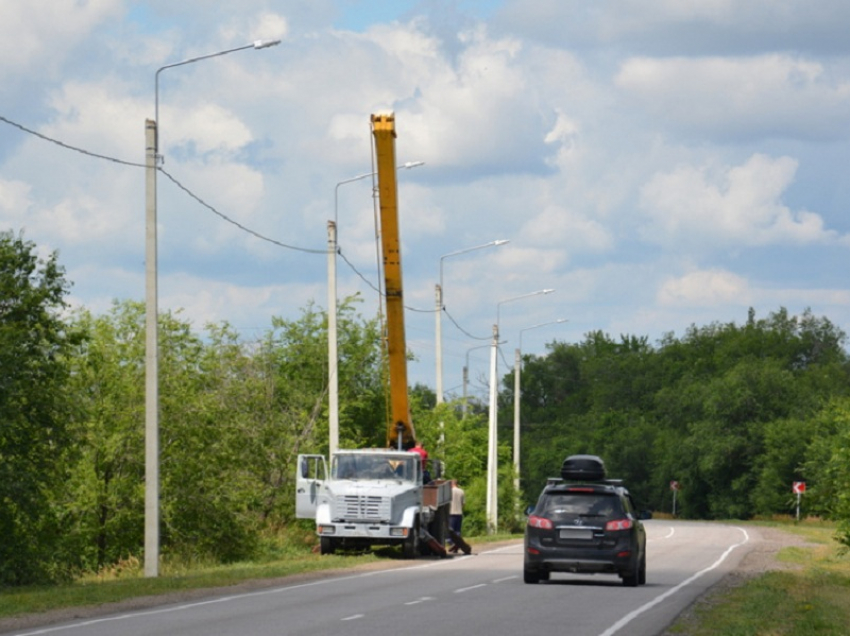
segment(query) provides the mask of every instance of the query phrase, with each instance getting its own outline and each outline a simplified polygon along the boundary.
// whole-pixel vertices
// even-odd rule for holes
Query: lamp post
[[[144,572],[146,577],[158,577],[159,549],[159,406],[158,335],[157,202],[157,163],[159,159],[159,78],[161,71],[242,50],[267,48],[279,44],[281,40],[258,40],[251,44],[189,59],[160,67],[155,74],[155,120],[146,120],[146,207],[145,258],[146,303],[145,386],[145,487]]]
[[[497,314],[496,323],[493,327],[493,338],[491,346],[489,420],[487,489],[486,496],[486,512],[488,531],[492,533],[496,529],[498,521],[498,504],[497,481],[498,460],[497,451],[497,401],[498,397],[497,374],[497,366],[499,336],[500,308],[502,304],[534,296],[552,293],[554,289],[545,289],[502,300],[497,303]]]
[[[522,332],[550,325],[567,322],[567,319],[562,318],[553,321],[537,324],[520,330],[519,335],[518,346],[515,351],[515,374],[514,397],[514,420],[513,443],[513,459],[515,475],[515,491],[519,493],[520,483],[520,407],[521,385],[520,381],[521,365],[522,337]]]
[[[443,388],[442,339],[441,318],[444,307],[443,298],[444,298],[443,267],[445,259],[488,247],[500,246],[509,243],[509,240],[495,240],[488,243],[452,252],[444,255],[440,257],[440,261],[439,282],[435,289],[436,303],[436,336],[435,340],[436,348],[436,403],[440,404],[444,402]]]
[[[338,238],[337,234],[338,220],[338,195],[340,186],[374,176],[376,172],[371,172],[358,175],[341,181],[336,184],[334,194],[334,220],[328,222],[328,351],[329,387],[328,391],[329,399],[329,454],[333,454],[338,448],[339,442],[338,365],[337,288],[337,275],[336,260],[338,249]],[[415,161],[402,164],[396,169],[409,169],[423,165],[424,161]]]

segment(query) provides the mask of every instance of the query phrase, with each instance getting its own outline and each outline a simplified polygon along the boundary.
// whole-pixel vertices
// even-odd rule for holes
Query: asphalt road
[[[756,530],[727,525],[655,520],[647,522],[647,585],[636,588],[625,588],[617,576],[553,574],[550,581],[533,586],[522,583],[522,542],[489,549],[485,546],[472,555],[412,562],[408,567],[354,573],[256,591],[201,600],[26,630],[20,635],[53,634],[60,636],[271,636],[330,635],[361,636],[398,636],[402,634],[461,634],[465,636],[514,636],[518,634],[563,634],[581,636],[658,635],[679,613],[731,569],[759,539]]]

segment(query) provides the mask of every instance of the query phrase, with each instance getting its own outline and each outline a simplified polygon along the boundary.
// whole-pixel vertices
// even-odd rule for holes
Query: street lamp
[[[497,528],[498,517],[497,471],[498,467],[497,446],[497,400],[498,396],[497,375],[497,366],[499,336],[500,308],[502,304],[534,296],[552,293],[554,289],[545,289],[502,300],[497,303],[497,314],[496,323],[493,327],[493,338],[491,346],[489,422],[488,449],[488,465],[486,503],[486,511],[488,532],[492,532]]]
[[[334,194],[334,220],[328,222],[328,351],[329,387],[328,391],[329,399],[329,451],[331,455],[337,450],[339,443],[338,370],[337,284],[336,261],[338,249],[337,227],[338,223],[338,194],[340,186],[374,176],[376,172],[362,174],[341,181],[336,184]],[[423,165],[424,161],[415,161],[402,164],[397,169],[409,169]]]
[[[556,320],[534,325],[520,330],[519,337],[518,346],[515,351],[515,370],[514,403],[513,460],[514,464],[515,478],[515,491],[519,492],[520,484],[520,403],[521,387],[520,383],[521,363],[522,339],[522,332],[550,325],[567,322],[568,319],[562,318]]]
[[[465,358],[465,365],[463,369],[463,391],[462,414],[462,418],[465,419],[467,412],[468,393],[467,386],[468,388],[469,360],[469,354],[473,351],[478,349],[491,347],[490,343],[485,344],[473,347],[467,350]]]
[[[436,374],[436,403],[441,404],[444,400],[443,392],[442,353],[442,339],[441,318],[444,307],[443,300],[443,264],[445,259],[488,247],[500,246],[509,243],[509,240],[495,240],[488,243],[452,252],[444,255],[440,257],[440,262],[439,283],[436,287]]]
[[[251,44],[189,59],[160,67],[155,74],[155,120],[146,120],[146,232],[145,236],[146,256],[145,261],[146,299],[145,392],[145,517],[144,542],[145,548],[144,573],[146,577],[158,577],[159,547],[159,399],[158,346],[157,233],[157,163],[160,157],[158,136],[159,114],[159,76],[163,70],[246,49],[263,49],[279,44],[281,40],[258,40]]]

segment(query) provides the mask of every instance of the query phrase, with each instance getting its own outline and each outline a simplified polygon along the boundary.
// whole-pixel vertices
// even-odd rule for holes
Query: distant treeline
[[[522,476],[526,495],[534,495],[549,476],[555,476],[565,454],[588,452],[604,457],[610,477],[623,478],[643,507],[672,512],[671,482],[678,482],[677,511],[682,517],[702,519],[742,519],[795,512],[796,496],[792,492],[793,481],[807,482],[802,504],[803,513],[850,520],[850,372],[844,334],[826,319],[808,312],[792,317],[784,308],[759,319],[751,308],[744,324],[716,323],[701,327],[691,326],[680,339],[670,333],[654,346],[645,338],[626,336],[616,339],[596,331],[579,344],[551,343],[545,356],[526,356],[521,374]],[[512,375],[502,391],[508,409],[513,402]],[[843,526],[843,537],[847,542],[850,526]]]
[[[625,478],[644,508],[670,509],[669,481],[679,481],[679,514],[694,518],[737,518],[793,512],[791,481],[807,480],[804,512],[850,520],[848,468],[850,464],[850,405],[844,335],[823,317],[793,317],[781,310],[761,320],[751,313],[746,323],[692,327],[682,339],[669,336],[653,347],[645,339],[592,333],[581,344],[551,343],[545,356],[526,356],[522,373],[522,491],[514,493],[512,465],[513,375],[505,376],[501,393],[499,515],[503,529],[521,530],[524,509],[569,453],[590,452],[604,456],[611,476]],[[145,311],[141,302],[117,302],[103,316],[65,306],[69,284],[55,254],[40,258],[35,244],[7,231],[0,240],[0,586],[63,580],[144,556]],[[278,558],[288,550],[310,548],[313,524],[294,519],[294,466],[297,453],[328,451],[326,314],[309,305],[297,320],[274,319],[264,335],[246,342],[229,324],[206,325],[201,333],[176,312],[160,315],[160,456],[162,556],[179,562],[226,562]],[[340,444],[345,447],[384,446],[388,416],[380,321],[358,316],[355,296],[342,302],[339,319]],[[476,403],[463,418],[460,399],[436,406],[431,389],[417,385],[410,394],[417,435],[467,491],[466,533],[484,531],[487,413]]]

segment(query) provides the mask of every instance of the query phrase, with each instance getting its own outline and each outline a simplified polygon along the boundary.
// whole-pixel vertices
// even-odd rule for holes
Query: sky
[[[498,317],[501,341],[500,376],[513,364],[515,351],[542,356],[553,341],[579,343],[592,331],[658,339],[715,322],[744,324],[750,307],[761,318],[784,307],[795,316],[808,309],[850,333],[850,286],[847,279],[850,193],[850,4],[844,0],[333,0],[3,0],[0,23],[0,230],[21,232],[45,254],[56,251],[71,283],[71,305],[105,314],[114,300],[145,300],[145,120],[154,118],[157,88],[162,169],[158,179],[159,308],[181,315],[198,329],[227,320],[248,341],[270,330],[273,316],[296,320],[308,306],[328,308],[328,220],[338,220],[338,297],[359,294],[358,312],[369,319],[376,314],[378,278],[372,179],[351,180],[373,171],[372,113],[395,112],[397,162],[425,162],[398,174],[405,312],[410,382],[436,386],[436,285],[443,280],[443,386],[448,397],[461,395],[463,366],[469,365],[470,393],[487,396],[488,344]],[[280,39],[276,47],[241,50],[156,72],[167,65],[247,45],[262,39]]]

